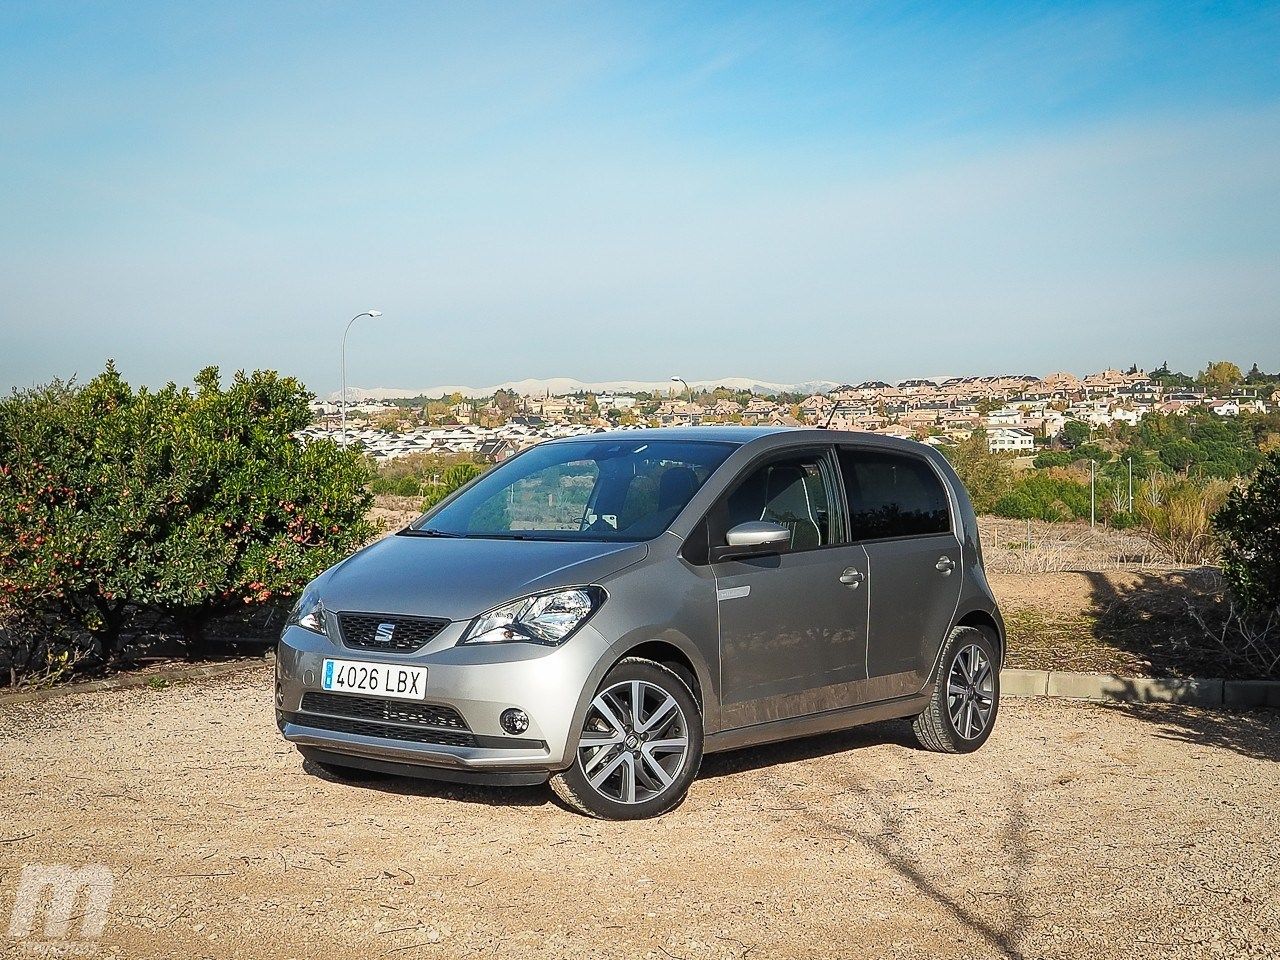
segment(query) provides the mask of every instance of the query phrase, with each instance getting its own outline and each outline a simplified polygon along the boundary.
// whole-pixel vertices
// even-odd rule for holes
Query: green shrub
[[[1112,457],[1111,453],[1094,443],[1088,443],[1078,447],[1073,451],[1074,457],[1073,462],[1094,460],[1100,465],[1107,463]]]
[[[468,454],[424,452],[411,454],[386,461],[377,466],[377,475],[368,486],[372,493],[412,497],[424,497],[427,505],[433,504],[485,469],[485,465],[478,463]]]
[[[421,509],[426,511],[452,493],[459,489],[484,472],[484,468],[478,464],[470,463],[459,463],[445,469],[441,475],[439,482],[428,484],[425,490],[425,497]]]
[[[1053,467],[1059,468],[1066,467],[1073,463],[1078,459],[1077,455],[1070,451],[1044,451],[1036,455],[1033,461],[1034,468],[1045,469]]]
[[[1129,529],[1139,524],[1140,520],[1136,512],[1130,512],[1126,510],[1113,511],[1107,519],[1108,524],[1116,529],[1122,530]]]
[[[193,637],[211,615],[291,594],[374,534],[365,516],[370,503],[367,468],[361,455],[324,441],[302,445],[292,434],[309,422],[309,395],[298,381],[270,372],[238,373],[224,390],[215,367],[198,374],[195,388],[132,389],[111,366],[83,387],[62,383],[12,394],[0,403],[0,602],[16,609],[46,611],[69,627],[87,629],[105,660],[118,657],[121,627],[130,611],[145,610],[172,617]]]
[[[1060,521],[1089,516],[1089,492],[1088,487],[1068,477],[1040,471],[1022,473],[1014,482],[1013,488],[996,502],[993,512],[999,516],[1021,519],[1039,519],[1051,521]]]
[[[420,480],[412,476],[401,476],[397,477],[379,476],[372,479],[369,484],[370,493],[399,496],[414,497],[421,496],[423,485]]]
[[[1223,506],[1213,517],[1213,526],[1222,543],[1223,573],[1233,592],[1242,602],[1251,615],[1267,617],[1280,613],[1280,451],[1271,451],[1247,486],[1232,489]]]

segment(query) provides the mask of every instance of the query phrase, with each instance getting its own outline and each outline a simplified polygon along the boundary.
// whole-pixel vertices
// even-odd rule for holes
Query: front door
[[[839,463],[848,498],[851,539],[862,544],[867,554],[871,581],[867,671],[872,699],[887,699],[916,693],[925,685],[956,609],[962,581],[962,551],[953,529],[952,514],[944,486],[931,465],[921,456],[850,446],[839,451]]]
[[[711,513],[711,544],[723,544],[726,530],[748,520],[769,520],[790,528],[791,540],[778,555],[728,560],[713,564],[717,591],[720,627],[722,718],[728,728],[818,713],[857,702],[858,682],[865,680],[868,609],[867,558],[863,548],[846,542],[842,505],[830,451],[822,449],[788,454],[751,469]]]

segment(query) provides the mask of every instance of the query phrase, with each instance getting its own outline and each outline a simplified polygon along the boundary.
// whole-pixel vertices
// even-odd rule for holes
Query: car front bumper
[[[453,624],[419,651],[408,654],[349,648],[337,641],[293,625],[285,629],[278,644],[275,701],[277,725],[282,735],[312,759],[355,767],[468,782],[535,783],[572,764],[576,715],[592,680],[592,669],[607,644],[588,622],[561,648],[526,644],[456,645],[465,624]],[[321,690],[324,659],[343,659],[427,668],[423,701],[390,700]],[[526,712],[530,727],[518,737],[504,732],[499,719],[504,710],[514,707]],[[439,708],[443,721],[410,719],[394,708],[417,704]]]

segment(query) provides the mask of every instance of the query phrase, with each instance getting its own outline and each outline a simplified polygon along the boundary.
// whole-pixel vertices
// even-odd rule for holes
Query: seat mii
[[[984,744],[996,721],[1005,638],[1002,620],[984,574],[975,516],[966,492],[943,457],[923,444],[864,434],[782,428],[702,427],[605,433],[539,444],[491,469],[406,528],[356,553],[315,579],[300,597],[280,638],[276,690],[277,726],[314,768],[335,776],[369,771],[511,785],[550,784],[564,803],[593,816],[626,820],[657,815],[677,806],[696,777],[703,754],[832,731],[869,721],[908,717],[922,746],[948,754],[972,751]]]

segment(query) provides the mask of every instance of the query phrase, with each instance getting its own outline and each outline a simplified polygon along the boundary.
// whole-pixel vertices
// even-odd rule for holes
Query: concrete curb
[[[74,694],[131,689],[147,686],[157,682],[168,683],[216,677],[271,663],[274,659],[274,651],[269,651],[265,657],[241,658],[227,662],[198,666],[181,667],[149,672],[124,674],[104,680],[80,682],[47,688],[0,695],[0,707],[19,703],[44,701]]]
[[[1235,681],[1212,678],[1138,678],[1099,674],[1005,668],[1001,673],[1001,693],[1008,696],[1065,698],[1109,702],[1142,703],[1172,703],[1204,707],[1280,707],[1280,681]]]

